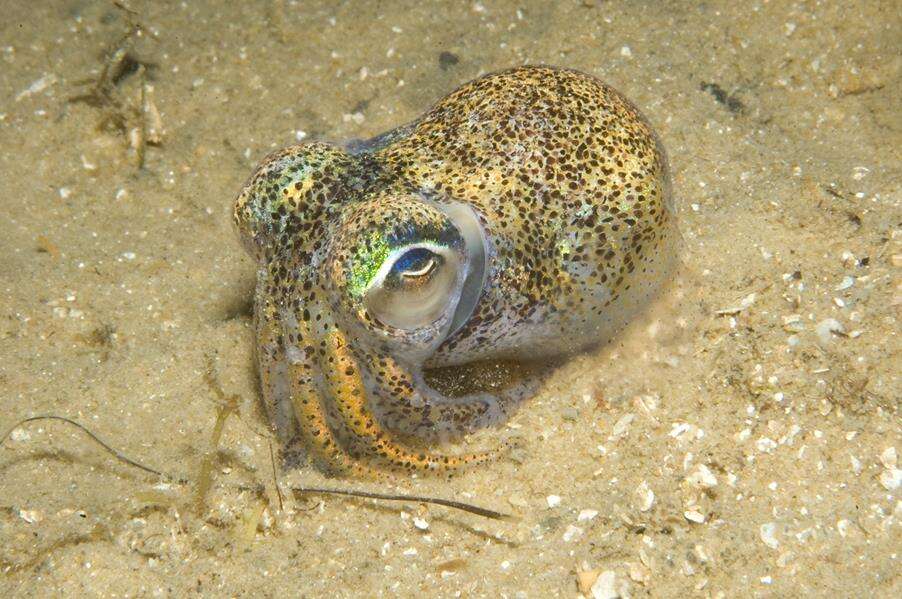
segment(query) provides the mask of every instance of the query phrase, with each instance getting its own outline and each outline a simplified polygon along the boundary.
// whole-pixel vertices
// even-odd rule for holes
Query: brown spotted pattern
[[[255,315],[263,396],[277,432],[289,446],[300,445],[330,472],[366,474],[375,466],[447,472],[488,459],[491,454],[439,455],[413,448],[398,438],[399,432],[429,440],[450,438],[503,420],[513,406],[536,390],[533,379],[501,392],[446,397],[424,382],[422,369],[485,360],[539,359],[565,354],[605,342],[640,309],[668,277],[675,259],[677,240],[665,153],[647,122],[627,100],[595,78],[575,71],[546,67],[522,67],[485,76],[461,86],[412,123],[365,142],[344,147],[320,142],[292,146],[267,157],[242,189],[233,212],[243,243],[258,263]],[[455,303],[435,322],[409,331],[388,327],[368,310],[361,296],[393,249],[428,240],[467,262],[472,260],[460,226],[445,207],[466,206],[474,214],[484,240],[484,276],[470,317],[450,330]]]

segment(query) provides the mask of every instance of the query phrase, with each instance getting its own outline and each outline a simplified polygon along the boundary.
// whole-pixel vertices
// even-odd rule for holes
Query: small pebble
[[[841,282],[841,283],[836,286],[834,290],[841,291],[847,289],[853,286],[855,282],[854,278],[850,276],[845,276]]]
[[[550,495],[546,497],[546,501],[549,508],[553,508],[559,506],[562,500],[560,496],[556,495]]]
[[[29,432],[23,428],[15,428],[10,434],[10,439],[15,442],[22,442],[30,440],[31,436]]]
[[[710,488],[717,485],[717,479],[707,466],[699,464],[693,472],[685,479],[691,484],[699,488]]]
[[[40,511],[36,510],[19,510],[18,513],[19,517],[23,519],[26,523],[32,524],[37,523],[43,520],[43,515]]]
[[[891,469],[887,469],[882,472],[879,478],[882,486],[889,491],[893,491],[899,488],[900,484],[902,484],[902,469],[893,468]]]
[[[777,447],[776,442],[766,437],[762,437],[756,441],[756,446],[759,451],[763,453],[770,453],[773,449]]]
[[[747,309],[753,305],[757,298],[756,293],[750,293],[741,300],[736,306],[722,309],[716,311],[715,314],[720,315],[735,315]]]
[[[619,438],[624,436],[627,434],[630,425],[636,416],[631,413],[627,413],[618,420],[613,427],[611,436],[614,438]]]
[[[420,530],[427,530],[429,527],[429,523],[425,520],[421,518],[415,517],[413,519],[413,523],[416,528]]]
[[[585,521],[589,521],[593,519],[600,513],[596,510],[590,509],[584,509],[579,512],[577,520],[580,522]]]
[[[566,530],[563,534],[563,538],[564,542],[569,542],[583,534],[583,529],[574,525],[569,525]]]
[[[840,322],[835,319],[830,318],[821,321],[816,327],[815,331],[819,339],[823,344],[827,344],[832,341],[834,333],[844,333],[844,327]]]
[[[592,599],[616,599],[621,596],[616,587],[616,576],[614,572],[610,570],[606,570],[600,574],[591,587]]]
[[[684,517],[688,520],[695,523],[705,523],[705,516],[700,512],[696,509],[692,509],[684,512]]]
[[[846,537],[850,523],[849,520],[843,519],[837,521],[836,526],[837,530],[841,537]]]
[[[635,495],[637,499],[637,506],[640,512],[646,512],[650,510],[655,500],[655,495],[648,485],[647,481],[642,481],[637,487],[635,491]]]
[[[776,537],[776,524],[772,522],[760,525],[759,533],[762,540],[768,547],[775,549],[779,547],[779,541]]]

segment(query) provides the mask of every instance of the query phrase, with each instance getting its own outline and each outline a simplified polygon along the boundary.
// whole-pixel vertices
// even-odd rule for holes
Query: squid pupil
[[[392,268],[394,274],[406,277],[417,277],[429,274],[437,263],[439,256],[425,248],[415,248],[406,252],[396,260]]]

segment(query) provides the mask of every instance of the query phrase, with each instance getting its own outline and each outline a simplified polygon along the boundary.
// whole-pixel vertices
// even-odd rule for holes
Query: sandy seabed
[[[896,2],[483,2],[136,2],[86,2],[4,2],[0,42],[0,427],[39,413],[75,418],[129,456],[196,482],[170,485],[116,461],[60,422],[37,422],[16,429],[0,450],[0,596],[306,596],[571,597],[900,596],[900,341],[902,19]],[[279,475],[285,500],[279,506],[270,459],[271,436],[259,404],[250,313],[254,267],[237,242],[228,214],[236,192],[263,154],[298,140],[366,138],[409,120],[457,85],[483,73],[523,63],[550,63],[594,73],[630,97],[649,117],[669,150],[683,244],[683,267],[667,294],[615,342],[558,370],[506,426],[476,435],[476,446],[518,436],[521,447],[511,457],[450,480],[329,481],[310,467]],[[322,497],[290,497],[288,481],[450,497],[517,514],[519,521],[498,522],[438,507]],[[211,440],[224,397],[239,397],[215,450]],[[95,86],[110,48],[120,50],[104,86]],[[210,488],[200,500],[197,482],[205,463],[212,466]]]

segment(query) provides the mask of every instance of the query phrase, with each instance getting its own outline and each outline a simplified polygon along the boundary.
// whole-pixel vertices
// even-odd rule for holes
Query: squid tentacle
[[[330,471],[337,474],[370,477],[375,475],[374,471],[353,459],[342,447],[340,442],[328,424],[317,387],[314,382],[310,366],[301,362],[290,365],[290,396],[301,434],[306,446],[316,460]]]
[[[320,361],[330,399],[333,401],[342,423],[348,430],[353,444],[367,456],[374,457],[392,467],[407,471],[416,470],[426,470],[450,473],[467,465],[486,462],[494,457],[494,452],[480,452],[457,455],[441,455],[416,450],[405,445],[393,437],[381,424],[371,409],[369,399],[357,361],[342,333],[334,330],[326,334],[324,341],[326,350]]]
[[[255,311],[259,369],[264,402],[271,416],[276,432],[287,445],[294,445],[293,441],[299,440],[314,461],[330,473],[340,475],[350,475],[366,478],[379,478],[379,473],[354,460],[342,450],[340,443],[328,425],[313,370],[308,357],[295,347],[286,352],[285,346],[276,309],[270,302],[259,304]]]
[[[272,427],[283,444],[289,444],[298,433],[298,426],[290,403],[282,400],[288,395],[288,383],[287,365],[281,358],[282,347],[280,343],[278,323],[275,317],[275,311],[271,302],[255,302],[256,357],[264,406],[269,416]]]
[[[423,437],[435,437],[436,430],[454,433],[494,423],[504,417],[495,399],[488,396],[475,401],[437,396],[425,403],[421,400],[415,378],[390,358],[382,357],[381,368],[391,367],[399,383],[388,386],[396,397],[387,398],[380,386],[367,384],[371,377],[371,366],[360,352],[351,347],[343,331],[335,325],[328,311],[321,310],[315,301],[308,301],[306,314],[280,309],[271,302],[259,302],[255,310],[259,373],[264,401],[276,431],[286,446],[303,446],[312,460],[330,474],[378,479],[385,475],[366,462],[378,462],[390,468],[409,472],[419,470],[450,474],[466,466],[483,463],[495,459],[503,448],[457,455],[447,455],[418,450],[400,441],[384,425],[377,403],[414,406],[408,414],[411,427],[399,427],[402,432],[423,432]]]
[[[494,394],[488,393],[477,393],[454,397],[444,395],[427,384],[419,371],[405,368],[392,358],[373,354],[366,354],[362,361],[368,365],[370,381],[369,387],[373,396],[374,408],[380,419],[387,427],[428,440],[447,441],[505,421],[516,406],[526,398],[534,394],[541,381],[540,377],[528,376],[515,384]]]

